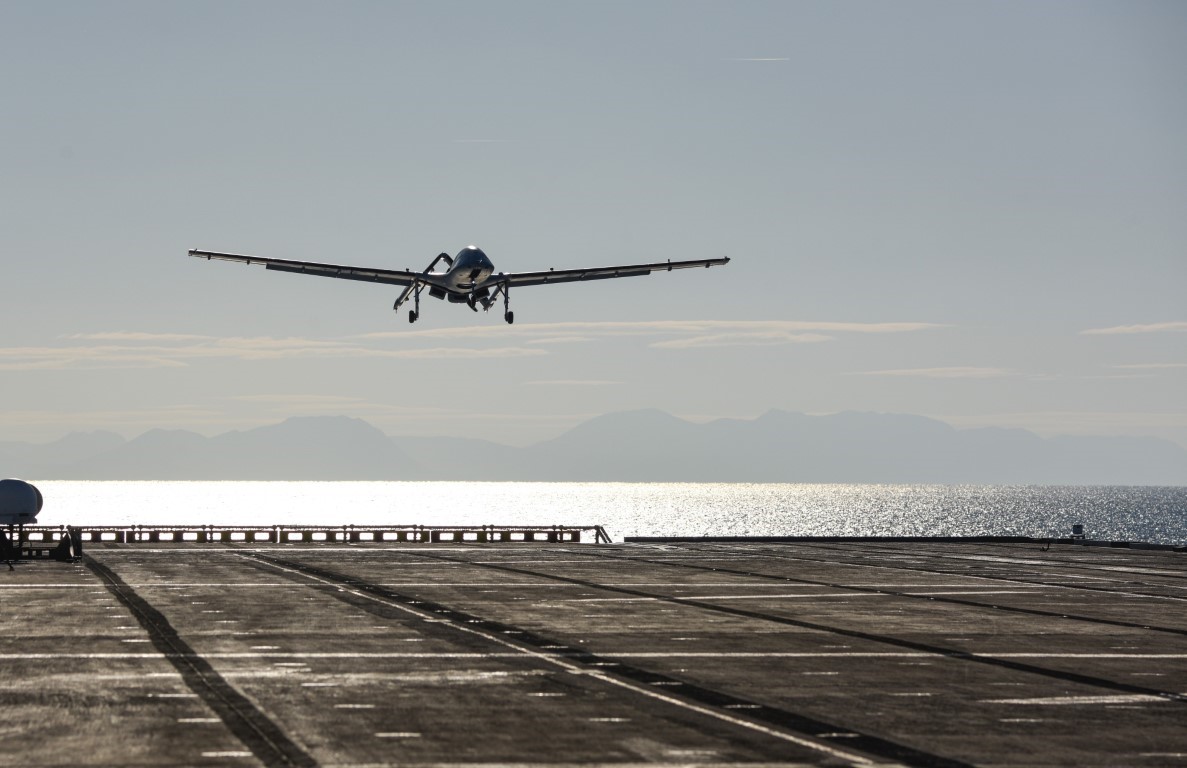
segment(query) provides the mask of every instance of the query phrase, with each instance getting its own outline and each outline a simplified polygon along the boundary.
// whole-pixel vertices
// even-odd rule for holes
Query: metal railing
[[[75,541],[83,543],[155,544],[170,543],[372,543],[395,542],[440,543],[581,543],[584,535],[592,535],[594,543],[613,543],[601,525],[572,526],[434,525],[321,525],[224,526],[203,524],[197,525],[55,526],[25,525],[19,536],[23,546],[53,546],[69,532]]]

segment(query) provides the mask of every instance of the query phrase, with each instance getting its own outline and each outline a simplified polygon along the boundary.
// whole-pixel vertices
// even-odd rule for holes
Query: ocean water
[[[1116,487],[658,483],[281,482],[53,482],[37,483],[46,501],[38,524],[117,525],[129,524],[296,525],[396,524],[603,525],[614,540],[637,535],[891,535],[916,536],[989,535],[1070,536],[1072,524],[1082,524],[1087,538],[1173,544],[1187,544],[1187,487]]]

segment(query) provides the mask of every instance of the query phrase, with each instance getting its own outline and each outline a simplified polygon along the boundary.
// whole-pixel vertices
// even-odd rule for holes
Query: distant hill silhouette
[[[291,418],[282,423],[241,432],[230,432],[209,438],[184,430],[152,430],[132,440],[98,450],[85,457],[70,455],[54,466],[43,461],[20,471],[2,470],[6,474],[53,479],[97,480],[285,480],[313,479],[338,480],[409,479],[419,476],[413,461],[390,438],[363,420],[344,417]],[[41,447],[43,454],[59,443]]]
[[[7,477],[21,477],[58,478],[64,468],[76,462],[86,460],[118,448],[125,442],[124,438],[112,432],[97,431],[88,433],[74,432],[55,442],[46,444],[33,444],[22,442],[0,442],[0,473]]]
[[[1045,439],[1022,429],[961,429],[921,416],[847,412],[820,417],[775,410],[753,420],[722,419],[699,425],[657,410],[612,413],[589,420],[554,439],[521,449],[485,441],[448,438],[390,438],[363,420],[338,416],[293,418],[276,425],[206,437],[187,431],[152,430],[128,442],[111,432],[77,433],[51,444],[0,442],[0,475],[38,479],[135,480],[413,480],[626,481],[1168,485],[1187,485],[1187,449],[1166,440],[1131,437],[1061,437]]]

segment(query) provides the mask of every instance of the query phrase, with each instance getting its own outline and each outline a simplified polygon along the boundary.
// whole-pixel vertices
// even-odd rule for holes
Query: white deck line
[[[260,659],[450,659],[515,658],[523,656],[524,652],[491,652],[479,653],[457,652],[283,652],[257,651],[253,652],[216,652],[188,654],[145,652],[54,652],[0,653],[0,660],[8,661],[29,660],[33,661],[65,659],[98,660],[131,660],[155,658]],[[716,652],[711,651],[621,652],[611,650],[596,652],[607,659],[628,658],[708,658],[719,659],[838,658],[944,658],[948,654],[925,652]],[[1134,660],[1187,660],[1187,653],[1161,654],[1051,653],[1034,652],[1030,653],[969,653],[971,657],[989,659],[1097,659]],[[536,656],[553,660],[566,659],[565,653],[531,652]],[[448,623],[438,619],[432,619],[436,623]],[[456,625],[471,632],[476,630]]]
[[[638,694],[651,698],[734,725],[771,736],[841,760],[853,765],[872,766],[875,762],[862,755],[823,744],[710,708],[681,700],[629,681],[615,678],[598,671],[591,671],[567,662],[563,658],[515,645],[502,637],[449,620],[435,620],[449,624],[456,630],[482,637],[489,641],[509,648],[521,655],[534,658],[559,667],[570,673],[595,678],[605,683],[626,689]],[[359,598],[368,599],[425,619],[431,617],[426,612],[408,607],[400,603],[350,589],[343,590]],[[341,589],[337,583],[274,564],[269,562],[270,566],[311,580]]]
[[[735,600],[803,599],[814,599],[840,597],[844,598],[863,597],[895,597],[896,595],[884,593],[846,592],[840,593],[753,595],[711,595],[705,596],[661,595],[642,597],[618,598],[578,598],[560,599],[552,601],[558,603],[611,603],[661,601],[679,601],[683,602],[703,600],[718,600],[722,601]]]

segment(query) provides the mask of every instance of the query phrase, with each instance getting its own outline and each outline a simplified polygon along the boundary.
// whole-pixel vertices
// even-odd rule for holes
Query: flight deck
[[[1028,540],[659,540],[628,543],[347,541],[92,541],[79,562],[28,561],[0,574],[0,766],[157,766],[660,765],[1187,766],[1187,555],[1175,550]]]

